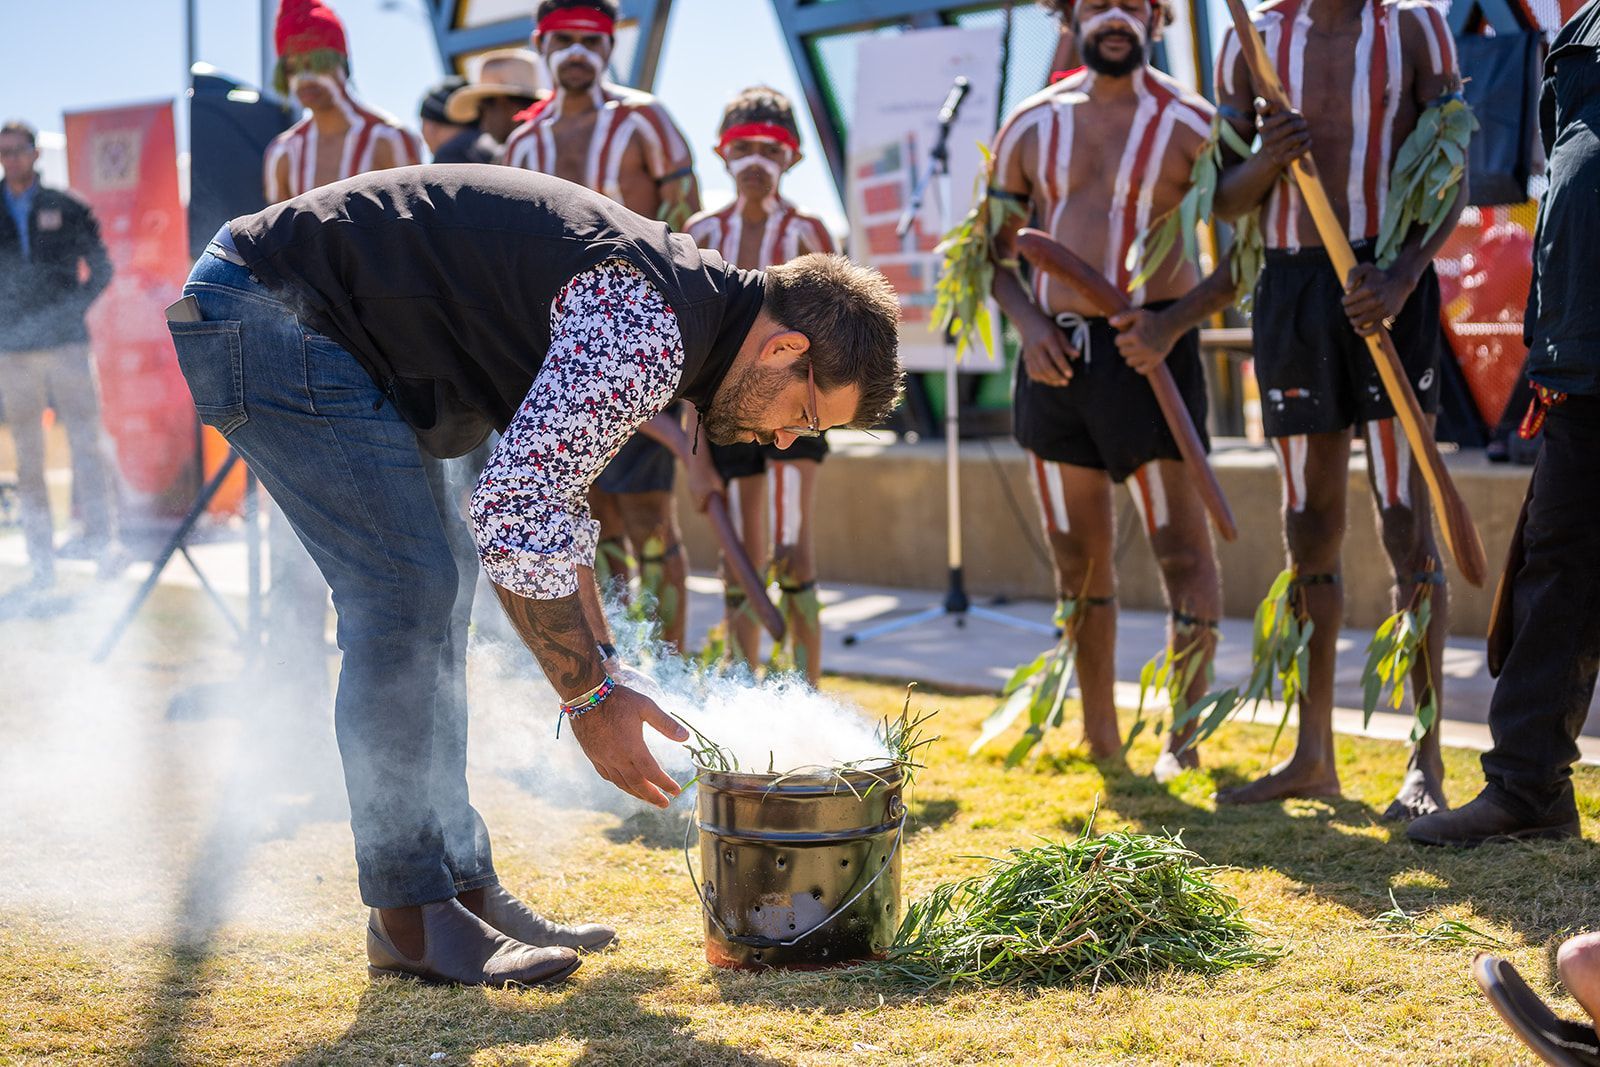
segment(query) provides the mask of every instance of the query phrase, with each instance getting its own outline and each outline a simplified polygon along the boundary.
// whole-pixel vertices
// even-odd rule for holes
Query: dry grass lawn
[[[167,696],[183,682],[227,677],[234,664],[220,637],[193,633],[198,600],[164,590],[135,639],[104,668],[89,668],[86,651],[106,614],[82,608],[51,632],[28,620],[0,621],[0,868],[0,1063],[583,1064],[1080,1063],[1531,1063],[1484,1004],[1467,974],[1472,949],[1389,936],[1373,920],[1396,900],[1431,923],[1453,917],[1493,934],[1539,990],[1552,992],[1551,952],[1563,934],[1595,925],[1600,899],[1600,853],[1590,842],[1496,847],[1467,854],[1417,849],[1377,816],[1397,785],[1405,756],[1399,746],[1341,738],[1339,753],[1347,799],[1218,812],[1209,798],[1216,787],[1257,773],[1265,759],[1270,728],[1232,725],[1205,752],[1206,769],[1163,789],[1147,778],[1156,742],[1141,739],[1126,770],[1097,767],[1054,738],[1043,760],[1008,774],[994,756],[970,759],[964,751],[991,700],[920,692],[914,704],[939,710],[937,743],[914,792],[904,871],[908,896],[965,872],[1011,845],[1076,833],[1099,798],[1101,826],[1175,831],[1212,863],[1268,936],[1291,949],[1279,964],[1209,980],[1179,975],[1126,987],[953,991],[917,997],[820,974],[722,973],[703,962],[702,928],[677,847],[683,823],[570,798],[557,804],[532,792],[549,734],[543,709],[525,732],[491,730],[494,747],[473,788],[495,836],[503,881],[550,913],[613,920],[625,933],[622,947],[591,959],[558,991],[493,992],[368,981],[348,833],[332,803],[266,787],[217,753],[243,758],[237,717],[172,723],[163,714]],[[876,714],[899,708],[900,688],[833,678],[827,688]],[[1583,768],[1577,778],[1588,837],[1600,837],[1600,773]],[[1479,780],[1473,753],[1447,753],[1453,797],[1468,798]]]

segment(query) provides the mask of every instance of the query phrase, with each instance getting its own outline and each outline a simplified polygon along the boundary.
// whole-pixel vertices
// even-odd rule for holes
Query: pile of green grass
[[[862,973],[926,987],[972,983],[1001,986],[1131,982],[1174,971],[1209,974],[1271,962],[1283,952],[1264,944],[1234,897],[1210,878],[1214,870],[1175,835],[1115,831],[1095,838],[1092,815],[1079,839],[1014,849],[980,874],[941,885],[910,907],[888,960]]]

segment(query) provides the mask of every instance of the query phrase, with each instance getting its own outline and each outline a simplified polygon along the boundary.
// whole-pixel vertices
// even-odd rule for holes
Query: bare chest
[[[315,161],[312,178],[312,188],[318,188],[354,175],[346,173],[345,155],[352,135],[351,131],[326,133],[317,132],[313,134],[316,140]],[[352,160],[352,170],[355,164]]]
[[[558,119],[553,125],[551,133],[555,151],[554,172],[558,177],[581,184],[590,185],[589,164],[593,143],[596,135],[598,119],[597,112],[581,116]]]

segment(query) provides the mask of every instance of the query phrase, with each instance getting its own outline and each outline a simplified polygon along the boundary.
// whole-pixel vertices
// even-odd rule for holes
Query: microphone
[[[958,114],[964,99],[970,90],[970,80],[964,76],[958,76],[954,81],[952,87],[943,104],[939,113],[939,122],[941,126],[947,127],[953,123]]]

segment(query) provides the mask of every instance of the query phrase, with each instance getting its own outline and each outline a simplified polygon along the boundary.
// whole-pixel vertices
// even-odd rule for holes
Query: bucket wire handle
[[[690,836],[698,826],[698,816],[692,816],[687,822],[683,845],[686,870],[705,914],[730,942],[763,948],[792,947],[829,924],[851,906],[873,886],[887,870],[901,845],[909,810],[902,803],[902,812],[896,831],[895,841],[884,861],[870,879],[846,901],[807,931],[787,940],[775,940],[768,938],[734,934],[725,926],[706,900],[694,873],[689,851]]]

